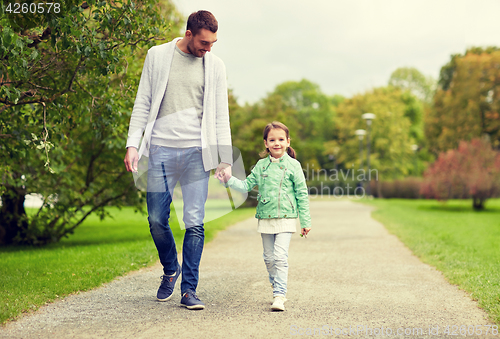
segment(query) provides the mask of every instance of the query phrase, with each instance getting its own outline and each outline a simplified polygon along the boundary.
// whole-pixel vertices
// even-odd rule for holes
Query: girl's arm
[[[255,166],[254,168],[245,180],[240,180],[233,176],[227,181],[226,185],[236,190],[244,193],[248,192],[254,188],[258,183],[258,174],[256,173]]]
[[[294,178],[293,176],[294,184],[294,191],[298,209],[301,228],[311,228],[311,221],[309,205],[308,191],[304,174],[299,163],[298,168],[294,172]]]

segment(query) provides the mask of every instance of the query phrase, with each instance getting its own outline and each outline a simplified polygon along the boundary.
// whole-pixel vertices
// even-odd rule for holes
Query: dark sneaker
[[[164,275],[162,277],[162,281],[157,293],[157,299],[160,301],[166,301],[170,299],[172,297],[175,284],[181,272],[181,268],[179,265],[176,272],[174,276],[170,276]]]
[[[204,303],[197,297],[196,293],[191,290],[187,290],[182,297],[181,301],[181,305],[191,310],[197,310],[204,309],[205,307]]]

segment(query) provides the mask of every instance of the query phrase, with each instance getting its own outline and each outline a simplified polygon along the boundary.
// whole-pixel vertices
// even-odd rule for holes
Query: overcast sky
[[[192,12],[202,9],[210,10],[219,21],[218,41],[211,51],[222,58],[226,65],[229,87],[233,89],[239,103],[259,101],[283,81],[307,79],[318,84],[324,93],[329,95],[340,94],[349,97],[378,86],[386,85],[392,71],[399,67],[416,67],[425,75],[437,78],[441,67],[450,60],[450,54],[463,53],[467,47],[474,46],[500,45],[500,0],[173,0],[177,7],[186,17]]]

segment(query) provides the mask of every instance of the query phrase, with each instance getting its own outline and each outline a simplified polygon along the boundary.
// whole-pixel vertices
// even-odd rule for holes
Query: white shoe
[[[275,311],[285,311],[284,302],[288,300],[283,296],[279,295],[278,295],[274,297],[274,301],[271,307],[272,310]]]

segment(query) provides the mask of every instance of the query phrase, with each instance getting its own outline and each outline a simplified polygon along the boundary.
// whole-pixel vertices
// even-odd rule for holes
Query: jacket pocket
[[[271,199],[270,198],[266,198],[261,196],[259,202],[264,205],[270,202]]]

